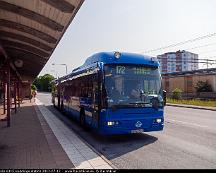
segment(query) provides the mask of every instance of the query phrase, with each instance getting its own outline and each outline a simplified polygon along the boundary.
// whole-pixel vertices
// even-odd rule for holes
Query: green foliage
[[[57,89],[56,85],[52,84],[51,87],[51,91],[53,95],[55,93]]]
[[[31,90],[32,90],[36,91],[37,89],[37,88],[33,83],[31,86]]]
[[[210,92],[214,91],[212,90],[212,86],[208,83],[208,81],[203,82],[205,81],[198,81],[195,87],[196,91],[199,92]]]
[[[39,91],[51,92],[52,86],[51,81],[55,79],[52,75],[48,74],[45,74],[45,75],[37,77],[34,81],[33,84],[37,87]]]
[[[178,88],[174,89],[172,92],[172,97],[171,95],[172,99],[180,100],[182,97],[182,90]]]
[[[198,100],[194,99],[188,100],[178,100],[167,98],[167,103],[178,104],[194,105],[199,106],[214,107],[216,107],[216,101],[212,101]]]

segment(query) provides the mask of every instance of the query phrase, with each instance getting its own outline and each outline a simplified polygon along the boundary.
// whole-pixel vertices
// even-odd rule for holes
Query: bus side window
[[[92,76],[89,76],[87,80],[88,82],[88,97],[91,98],[92,98],[93,92],[92,78]]]
[[[93,94],[92,92],[93,96],[92,94],[93,98],[93,100],[97,108],[98,104],[98,91],[99,93],[98,88],[99,90],[98,85],[98,74],[94,74],[92,77],[92,88]]]
[[[98,96],[99,98],[98,91],[98,85],[95,81],[93,84],[93,89],[94,95],[93,93],[94,97],[94,102],[97,108],[99,99]]]
[[[108,96],[104,85],[103,83],[102,90],[102,102],[101,100],[102,106],[103,108],[107,108],[108,104],[107,99]]]
[[[75,91],[75,96],[78,97],[80,96],[81,91],[81,87],[79,87],[80,85],[80,83],[78,79],[75,83],[76,90]]]

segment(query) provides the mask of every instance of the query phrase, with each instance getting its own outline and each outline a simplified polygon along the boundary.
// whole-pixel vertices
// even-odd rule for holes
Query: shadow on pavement
[[[63,114],[59,111],[55,109],[53,105],[47,105],[46,107],[53,113],[66,125],[71,129],[75,131],[76,133],[77,134],[95,149],[99,152],[103,154],[107,159],[112,159],[138,149],[145,146],[153,143],[159,140],[155,137],[144,133],[138,134],[117,135],[110,136],[100,135],[93,131],[89,130],[85,130],[80,126],[78,122],[75,122],[72,118],[67,115]]]

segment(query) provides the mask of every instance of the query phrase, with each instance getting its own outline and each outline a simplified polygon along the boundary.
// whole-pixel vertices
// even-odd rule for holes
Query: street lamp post
[[[57,64],[53,63],[52,65],[64,65],[66,69],[66,76],[67,74],[67,65],[65,64]]]

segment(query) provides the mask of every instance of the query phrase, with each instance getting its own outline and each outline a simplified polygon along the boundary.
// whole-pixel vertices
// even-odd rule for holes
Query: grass
[[[194,99],[186,100],[181,99],[183,100],[177,100],[169,98],[167,98],[167,103],[180,104],[194,105],[199,106],[215,107],[216,107],[216,101],[210,101],[198,100]]]

